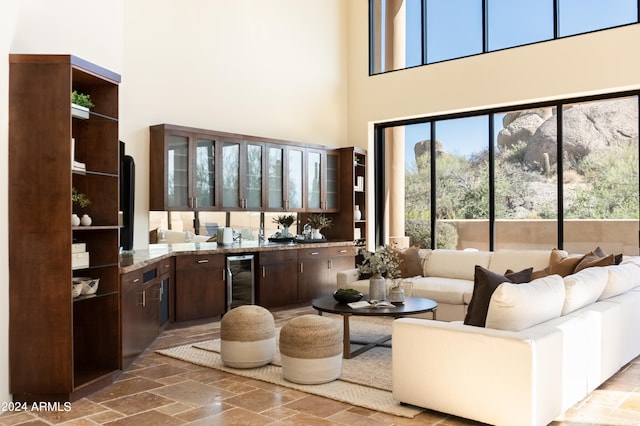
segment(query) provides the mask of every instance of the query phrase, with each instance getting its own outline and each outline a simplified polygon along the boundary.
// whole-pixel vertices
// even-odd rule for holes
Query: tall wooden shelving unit
[[[365,246],[367,238],[367,201],[365,184],[366,180],[366,151],[358,147],[338,148],[339,158],[339,176],[340,188],[339,199],[340,213],[327,215],[333,218],[333,226],[322,231],[329,240],[353,240],[358,246]],[[358,220],[355,216],[355,205],[359,206],[361,216]],[[356,189],[359,180],[362,186]]]
[[[71,55],[12,55],[10,59],[9,112],[9,195],[10,391],[16,401],[73,401],[111,382],[120,373],[119,234],[120,228],[118,222],[119,200],[118,75]],[[95,105],[87,120],[72,117],[70,96],[73,89],[88,94]],[[71,298],[71,283],[74,276],[101,278],[96,295]],[[72,270],[72,242],[84,242],[91,258],[89,267]],[[83,210],[71,204],[72,186],[88,196],[92,203]],[[91,226],[72,227],[71,213],[89,214],[93,221]],[[72,172],[71,138],[75,138],[75,160],[86,163],[86,173]]]

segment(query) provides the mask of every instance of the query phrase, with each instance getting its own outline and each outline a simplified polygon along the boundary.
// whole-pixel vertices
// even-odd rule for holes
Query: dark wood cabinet
[[[340,209],[339,213],[330,215],[333,219],[333,226],[322,231],[329,240],[337,240],[354,241],[359,245],[366,245],[367,235],[367,194],[365,185],[366,179],[366,151],[356,147],[349,147],[336,149],[339,156],[339,179],[340,185],[339,198]]]
[[[119,172],[118,93],[119,75],[71,55],[13,55],[9,56],[9,248],[9,318],[10,391],[16,401],[64,401],[75,400],[113,381],[120,371],[120,307],[118,258],[119,246]],[[74,118],[71,109],[71,93],[74,89],[90,96],[95,105],[86,119]],[[97,294],[72,298],[71,283],[74,276],[100,278]],[[73,269],[71,245],[75,242],[84,243],[89,254],[89,264]],[[87,195],[92,204],[81,210],[71,204],[72,187]],[[93,220],[91,226],[71,226],[71,213],[89,214]],[[85,170],[73,171],[73,159],[84,164]]]
[[[290,305],[297,303],[298,299],[298,292],[297,279],[293,279],[297,276],[297,250],[266,251],[259,253],[258,264],[257,303],[267,308],[272,308]]]
[[[217,192],[217,182],[218,176],[216,165],[220,151],[219,141],[213,135],[190,128],[162,124],[150,127],[150,183],[149,187],[150,201],[150,210],[217,210],[220,205]]]
[[[343,246],[327,247],[314,247],[298,249],[298,302],[307,302],[318,297],[331,294],[337,289],[337,271],[355,267],[355,248],[352,244]]]
[[[225,256],[221,254],[203,255],[190,254],[177,256],[175,260],[176,273],[175,278],[175,315],[176,321],[184,321],[217,316],[222,315],[225,311]]]
[[[122,336],[121,340],[122,352],[122,369],[127,368],[159,335],[162,325],[168,321],[169,291],[172,273],[172,264],[173,260],[169,258],[121,275],[121,300]]]
[[[306,212],[340,212],[340,168],[341,155],[339,151],[319,145],[300,144],[288,141],[167,124],[150,126],[150,210],[165,211],[210,210],[232,211],[236,210]]]

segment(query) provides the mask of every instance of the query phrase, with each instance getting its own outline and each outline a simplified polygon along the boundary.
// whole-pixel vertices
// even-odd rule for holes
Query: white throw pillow
[[[515,284],[509,283],[503,283],[498,286],[491,298],[486,320],[486,328],[514,331],[519,331],[543,322],[560,316],[563,307],[565,295],[565,288],[563,279],[558,275],[551,275],[546,277],[534,280],[528,283]]]
[[[565,293],[565,300],[561,315],[565,315],[587,305],[596,302],[601,295],[609,279],[609,274],[605,267],[590,267],[573,274],[564,277]]]
[[[637,286],[640,285],[640,267],[634,263],[629,262],[618,265],[614,265],[600,268],[608,271],[608,281],[603,291],[598,300],[604,300],[617,295],[624,293]]]

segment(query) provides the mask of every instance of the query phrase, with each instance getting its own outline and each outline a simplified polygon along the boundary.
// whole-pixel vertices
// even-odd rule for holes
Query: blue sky
[[[427,0],[428,13],[427,24],[427,46],[428,62],[435,62],[482,52],[482,0]],[[489,49],[494,50],[546,40],[553,39],[553,0],[487,0],[488,34]],[[629,23],[637,21],[637,0],[558,0],[559,36],[566,36]],[[440,122],[436,127],[437,139],[443,143],[445,150],[462,155],[469,155],[487,147],[488,117],[484,116]],[[421,27],[421,0],[405,0],[407,8],[406,27],[406,67],[420,65],[422,60]],[[405,158],[408,164],[414,163],[413,147],[416,142],[430,138],[430,128],[428,124],[406,126]],[[496,135],[501,128],[501,114],[496,121]]]

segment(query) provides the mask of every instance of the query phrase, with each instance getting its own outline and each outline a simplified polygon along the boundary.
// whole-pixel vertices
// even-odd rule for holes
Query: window
[[[428,248],[440,248],[493,250],[510,248],[545,249],[557,247],[578,253],[590,251],[598,245],[607,252],[637,255],[639,250],[640,220],[639,133],[638,92],[615,97],[567,101],[503,110],[495,110],[380,125],[376,133],[376,149],[384,149],[386,173],[376,173],[376,197],[384,198],[384,211],[378,211],[377,225],[389,229],[378,229],[376,245],[384,244],[385,235],[409,237],[409,244]],[[399,178],[404,186],[404,191],[397,191]]]
[[[453,59],[615,27],[639,22],[637,0],[386,0],[370,0],[370,75]]]
[[[427,63],[431,63],[481,53],[483,49],[482,22],[482,0],[428,0],[427,4],[426,17],[426,41]],[[407,40],[407,45],[411,45],[411,40]]]
[[[554,33],[553,20],[554,22],[553,0],[487,0],[488,51],[492,51],[553,39]]]
[[[559,17],[558,28],[559,37],[567,36],[638,22],[637,0],[558,0],[558,13]]]

